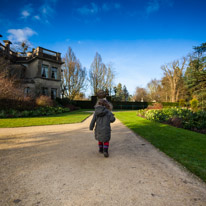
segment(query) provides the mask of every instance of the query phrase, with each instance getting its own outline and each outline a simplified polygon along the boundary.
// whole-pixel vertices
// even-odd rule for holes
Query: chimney
[[[9,54],[10,50],[10,44],[13,44],[8,40],[3,40],[3,41],[5,44],[5,48],[7,53]]]

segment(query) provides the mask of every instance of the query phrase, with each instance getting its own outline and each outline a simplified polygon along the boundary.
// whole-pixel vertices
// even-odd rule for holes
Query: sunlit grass
[[[116,112],[115,115],[118,119],[124,123],[127,127],[131,129],[136,133],[144,138],[150,142],[156,147],[183,165],[189,170],[198,176],[206,182],[206,135],[198,133],[183,129],[173,127],[168,125],[155,122],[147,120],[143,118],[137,116],[135,110],[130,112]]]
[[[29,117],[21,118],[8,118],[0,119],[0,128],[23,127],[31,126],[48,125],[69,124],[73,123],[77,123],[81,122],[89,116],[92,114],[90,113],[85,111],[79,110],[77,111],[69,112],[55,115],[39,117],[33,117],[27,118]]]

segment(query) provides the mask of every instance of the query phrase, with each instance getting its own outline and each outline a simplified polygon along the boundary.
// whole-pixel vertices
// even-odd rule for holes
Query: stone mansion
[[[10,49],[11,42],[7,40],[4,40],[5,45],[0,43],[0,56],[4,57],[10,61],[10,67],[9,65],[11,71],[17,78],[21,80],[23,87],[25,96],[33,96],[46,95],[51,97],[51,100],[61,96],[61,66],[63,63],[61,57],[61,53],[56,52],[40,47],[36,47],[38,48],[32,50],[32,52],[27,52],[24,56],[20,53],[15,52]]]

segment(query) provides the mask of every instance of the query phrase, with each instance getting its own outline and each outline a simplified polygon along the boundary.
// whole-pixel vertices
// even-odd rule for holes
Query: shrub
[[[47,96],[42,95],[42,96],[36,98],[36,104],[39,106],[44,107],[49,106],[53,106],[54,104],[53,100],[51,100],[51,98]]]
[[[1,110],[0,113],[0,118],[2,118],[6,117],[6,114],[4,110]]]
[[[193,111],[197,111],[198,107],[198,100],[195,98],[193,98],[190,102],[191,108]]]
[[[56,98],[56,100],[57,104],[61,105],[61,106],[69,108],[70,111],[77,110],[81,108],[77,106],[75,106],[75,104],[77,102],[79,101],[72,101],[71,102],[68,98],[64,98],[60,99],[61,98]],[[91,106],[91,102],[89,101],[80,101],[81,102],[85,104],[87,103],[85,102],[89,102],[90,107]]]
[[[21,112],[21,116],[25,117],[29,117],[31,114],[31,112],[26,110]]]
[[[179,106],[181,107],[185,107],[186,105],[186,103],[184,99],[180,99],[179,102]]]
[[[70,110],[69,108],[55,107],[40,107],[34,110],[28,111],[26,110],[21,112],[21,111],[11,109],[9,110],[1,110],[0,113],[0,118],[4,118],[23,117],[31,117],[44,116],[58,114],[66,112],[69,112]]]
[[[162,103],[163,107],[176,107],[180,104],[177,102],[162,102],[161,105]]]
[[[180,128],[183,126],[182,123],[182,119],[178,117],[171,117],[173,118],[169,119],[169,122],[167,122],[174,126]]]
[[[152,105],[149,105],[147,109],[162,109],[163,107],[164,106],[160,103],[152,103]]]
[[[28,110],[34,110],[36,108],[36,104],[34,100],[30,98],[24,98],[20,99],[17,99],[19,100],[13,99],[0,99],[0,108],[3,110],[7,110],[12,109],[21,111]]]
[[[148,111],[145,109],[141,109],[137,111],[137,115],[141,117],[145,117],[145,113]]]
[[[189,129],[191,130],[198,131],[202,132],[203,130],[206,131],[206,112],[204,111],[193,112],[193,111],[187,109],[173,108],[164,108],[166,109],[158,110],[141,110],[137,111],[137,115],[143,117],[144,117],[149,120],[161,122],[165,122],[177,127],[181,127],[185,129]]]

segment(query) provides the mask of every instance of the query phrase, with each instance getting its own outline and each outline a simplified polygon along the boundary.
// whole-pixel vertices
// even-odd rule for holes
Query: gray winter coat
[[[93,116],[93,118],[90,124],[90,130],[94,130],[93,129],[95,125],[95,139],[101,142],[106,142],[110,140],[111,136],[111,128],[110,123],[114,122],[115,120],[115,118],[113,114],[107,109],[103,106],[96,106],[95,108],[95,112]],[[96,126],[95,124],[96,122]]]

